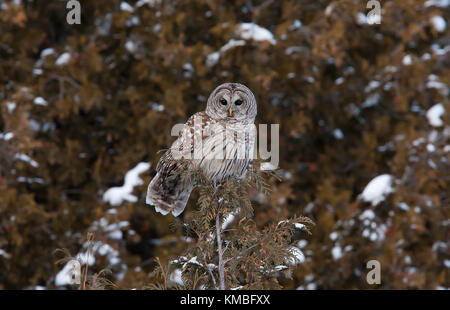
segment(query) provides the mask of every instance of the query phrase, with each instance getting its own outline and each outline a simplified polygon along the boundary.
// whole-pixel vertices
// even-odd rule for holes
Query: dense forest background
[[[235,1],[215,0],[81,0],[81,25],[69,25],[66,21],[66,1],[28,0],[0,1],[0,289],[51,289],[68,287],[57,277],[63,266],[56,264],[55,249],[66,248],[73,256],[86,257],[88,232],[94,233],[89,264],[89,276],[105,268],[112,270],[109,279],[120,288],[143,288],[151,282],[155,256],[167,263],[197,241],[172,228],[174,221],[181,221],[196,209],[195,192],[181,217],[163,216],[145,204],[145,192],[161,154],[156,152],[172,144],[171,127],[204,108],[208,94],[221,82],[241,82],[254,91],[258,102],[258,124],[280,124],[280,181],[271,178],[272,194],[249,193],[255,210],[254,219],[259,228],[293,215],[309,216],[316,224],[309,235],[299,231],[296,237],[305,260],[296,266],[291,278],[278,277],[284,289],[448,289],[450,285],[449,225],[450,205],[450,37],[448,0],[381,1],[382,17],[380,25],[368,23],[367,1],[347,0],[239,0]],[[374,259],[381,263],[381,285],[368,285],[366,262]],[[122,195],[104,195],[111,187]]]

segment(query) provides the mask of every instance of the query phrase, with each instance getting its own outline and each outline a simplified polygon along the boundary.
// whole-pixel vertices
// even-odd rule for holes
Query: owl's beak
[[[233,116],[233,112],[231,106],[228,111],[229,116],[232,117]]]

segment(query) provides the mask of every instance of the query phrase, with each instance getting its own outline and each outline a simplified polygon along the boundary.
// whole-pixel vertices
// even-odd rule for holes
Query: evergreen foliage
[[[281,288],[276,276],[281,272],[285,275],[290,275],[289,270],[293,268],[288,264],[298,260],[291,248],[295,241],[294,236],[296,231],[295,224],[300,225],[310,234],[308,227],[314,223],[307,217],[295,216],[291,219],[269,224],[265,229],[259,229],[252,218],[253,210],[248,194],[249,187],[254,186],[256,190],[269,193],[268,185],[259,171],[259,165],[250,164],[246,177],[242,179],[231,177],[221,184],[215,184],[210,180],[198,169],[185,160],[186,169],[182,173],[181,178],[195,184],[201,184],[198,201],[198,208],[188,220],[183,225],[185,233],[196,240],[195,244],[187,249],[182,257],[172,262],[182,269],[182,279],[188,289],[206,288],[211,289],[224,289],[236,287],[247,289],[266,289]],[[234,219],[235,225],[229,228],[226,222],[230,219]]]
[[[433,289],[450,287],[449,235],[450,201],[450,114],[449,11],[445,1],[423,0],[409,1],[381,0],[382,20],[378,26],[365,23],[367,1],[357,0],[182,0],[82,0],[81,26],[66,23],[66,2],[57,0],[4,0],[0,2],[0,271],[0,289],[63,288],[55,285],[55,278],[61,270],[53,253],[56,248],[66,248],[74,256],[88,252],[87,232],[94,232],[87,283],[104,268],[111,269],[110,279],[117,287],[140,288],[148,284],[156,266],[155,257],[159,257],[163,266],[197,244],[194,233],[186,228],[171,229],[172,216],[162,216],[145,204],[146,187],[160,156],[155,151],[172,145],[171,128],[205,107],[206,96],[220,83],[234,81],[247,85],[257,95],[259,124],[280,124],[280,172],[284,181],[270,180],[271,195],[262,195],[252,188],[257,181],[249,181],[248,199],[253,203],[253,217],[247,220],[244,213],[223,232],[225,244],[238,229],[255,226],[248,242],[230,244],[224,254],[226,258],[254,244],[256,233],[269,229],[269,237],[277,228],[274,223],[301,213],[316,222],[309,236],[297,230],[294,237],[306,260],[292,270],[292,279],[277,277],[284,289]],[[125,173],[143,161],[153,166],[141,174],[142,185],[136,185],[126,200],[111,206],[102,196],[110,188],[123,186]],[[371,180],[384,173],[392,176],[392,191],[375,206],[359,196]],[[254,23],[272,33],[276,42],[247,39],[237,32],[241,23]],[[202,208],[197,199],[211,192],[206,185],[194,193],[179,223],[188,223]],[[381,285],[368,285],[366,262],[373,259],[379,260],[382,270]],[[254,284],[255,273],[247,268],[244,275],[226,277],[226,286]],[[444,113],[431,124],[427,115],[436,104]],[[214,286],[207,277],[194,286]],[[253,247],[248,253],[255,262],[260,254]],[[133,11],[121,10],[121,2],[128,2]],[[213,224],[205,217],[203,225],[212,231]],[[240,212],[251,212],[247,202],[242,204]],[[217,266],[211,243],[209,259]],[[203,211],[210,202],[215,207],[216,201],[203,200]],[[271,259],[269,269],[282,262]],[[63,66],[61,56],[71,56]],[[235,268],[230,260],[225,268]]]

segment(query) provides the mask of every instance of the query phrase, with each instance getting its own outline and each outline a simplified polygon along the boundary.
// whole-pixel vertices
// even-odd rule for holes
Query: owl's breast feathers
[[[184,126],[177,139],[166,153],[161,158],[156,169],[157,173],[149,185],[147,195],[147,203],[155,205],[156,211],[166,214],[170,212],[176,216],[183,211],[192,190],[197,185],[184,183],[179,175],[186,167],[181,164],[181,160],[186,159],[190,161],[215,183],[221,182],[230,176],[244,177],[249,161],[252,159],[256,134],[256,129],[253,123],[249,124],[238,122],[226,122],[212,118],[204,112],[199,112],[190,117]],[[173,171],[177,176],[168,178]]]

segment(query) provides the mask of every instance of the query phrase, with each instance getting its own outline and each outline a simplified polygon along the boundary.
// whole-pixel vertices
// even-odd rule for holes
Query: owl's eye
[[[240,100],[237,100],[235,101],[235,105],[239,106],[240,105],[244,102],[243,101],[239,99]]]
[[[227,101],[225,99],[221,99],[220,102],[222,105],[227,105]]]

